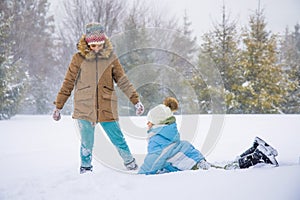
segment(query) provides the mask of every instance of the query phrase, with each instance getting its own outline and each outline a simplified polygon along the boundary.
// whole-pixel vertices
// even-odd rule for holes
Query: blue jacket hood
[[[164,148],[172,143],[177,142],[180,140],[180,136],[178,131],[176,123],[173,123],[169,125],[165,125],[157,127],[152,128],[148,131],[149,137],[150,135],[148,147],[148,152],[151,152],[160,151]]]

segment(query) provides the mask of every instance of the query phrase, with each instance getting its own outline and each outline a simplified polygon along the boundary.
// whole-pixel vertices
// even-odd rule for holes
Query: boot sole
[[[265,146],[271,153],[273,155],[276,157],[278,154],[277,150],[271,146],[262,139],[258,137],[255,137],[255,142],[258,144]]]
[[[267,157],[273,165],[277,166],[279,165],[273,154],[268,154],[266,147],[262,145],[259,145],[257,148],[257,150]]]

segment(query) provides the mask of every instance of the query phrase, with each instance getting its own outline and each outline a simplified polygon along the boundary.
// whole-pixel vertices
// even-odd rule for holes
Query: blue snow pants
[[[80,119],[79,119],[75,121],[77,121],[81,137],[81,145],[80,149],[81,165],[83,167],[90,167],[92,166],[91,161],[92,163],[92,153],[94,142],[94,135],[95,125],[88,121]],[[122,132],[121,131],[119,124],[116,120],[111,122],[101,122],[100,124],[113,144],[116,148],[123,160],[125,165],[133,161],[133,157],[126,142]]]

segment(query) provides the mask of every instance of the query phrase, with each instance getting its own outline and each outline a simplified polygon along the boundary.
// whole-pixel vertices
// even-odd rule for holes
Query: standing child
[[[179,171],[195,169],[207,169],[211,166],[205,159],[201,152],[194,148],[194,146],[188,142],[180,140],[180,136],[177,129],[176,118],[172,115],[178,108],[178,102],[175,98],[169,97],[164,100],[164,104],[160,104],[149,111],[147,116],[148,124],[148,153],[145,158],[143,164],[140,169],[138,173],[141,174],[156,174]]]
[[[66,73],[64,81],[54,103],[56,107],[53,113],[53,119],[57,121],[61,118],[60,112],[71,93],[74,89],[74,111],[72,116],[76,121],[78,125],[81,137],[80,155],[81,159],[80,173],[84,173],[87,171],[92,171],[92,153],[94,142],[94,134],[95,126],[98,122],[105,131],[111,141],[118,151],[124,162],[125,167],[129,170],[134,170],[138,167],[132,155],[126,142],[118,122],[117,96],[114,87],[115,83],[124,92],[136,109],[136,114],[140,115],[144,112],[144,108],[134,87],[129,80],[124,71],[113,49],[111,42],[104,32],[104,27],[98,23],[90,23],[86,25],[86,32],[82,36],[77,45],[78,52],[74,54],[68,69]]]

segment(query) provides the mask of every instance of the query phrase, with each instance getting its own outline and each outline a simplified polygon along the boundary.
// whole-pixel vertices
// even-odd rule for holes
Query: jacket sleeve
[[[129,80],[122,67],[118,59],[116,58],[113,62],[113,78],[117,85],[129,99],[132,103],[132,104],[136,104],[139,100],[139,98],[138,94],[135,89],[133,85]]]
[[[79,54],[75,54],[72,59],[65,76],[63,83],[54,103],[58,109],[62,109],[65,103],[68,99],[70,96],[73,89],[80,69],[80,65],[83,59]]]

